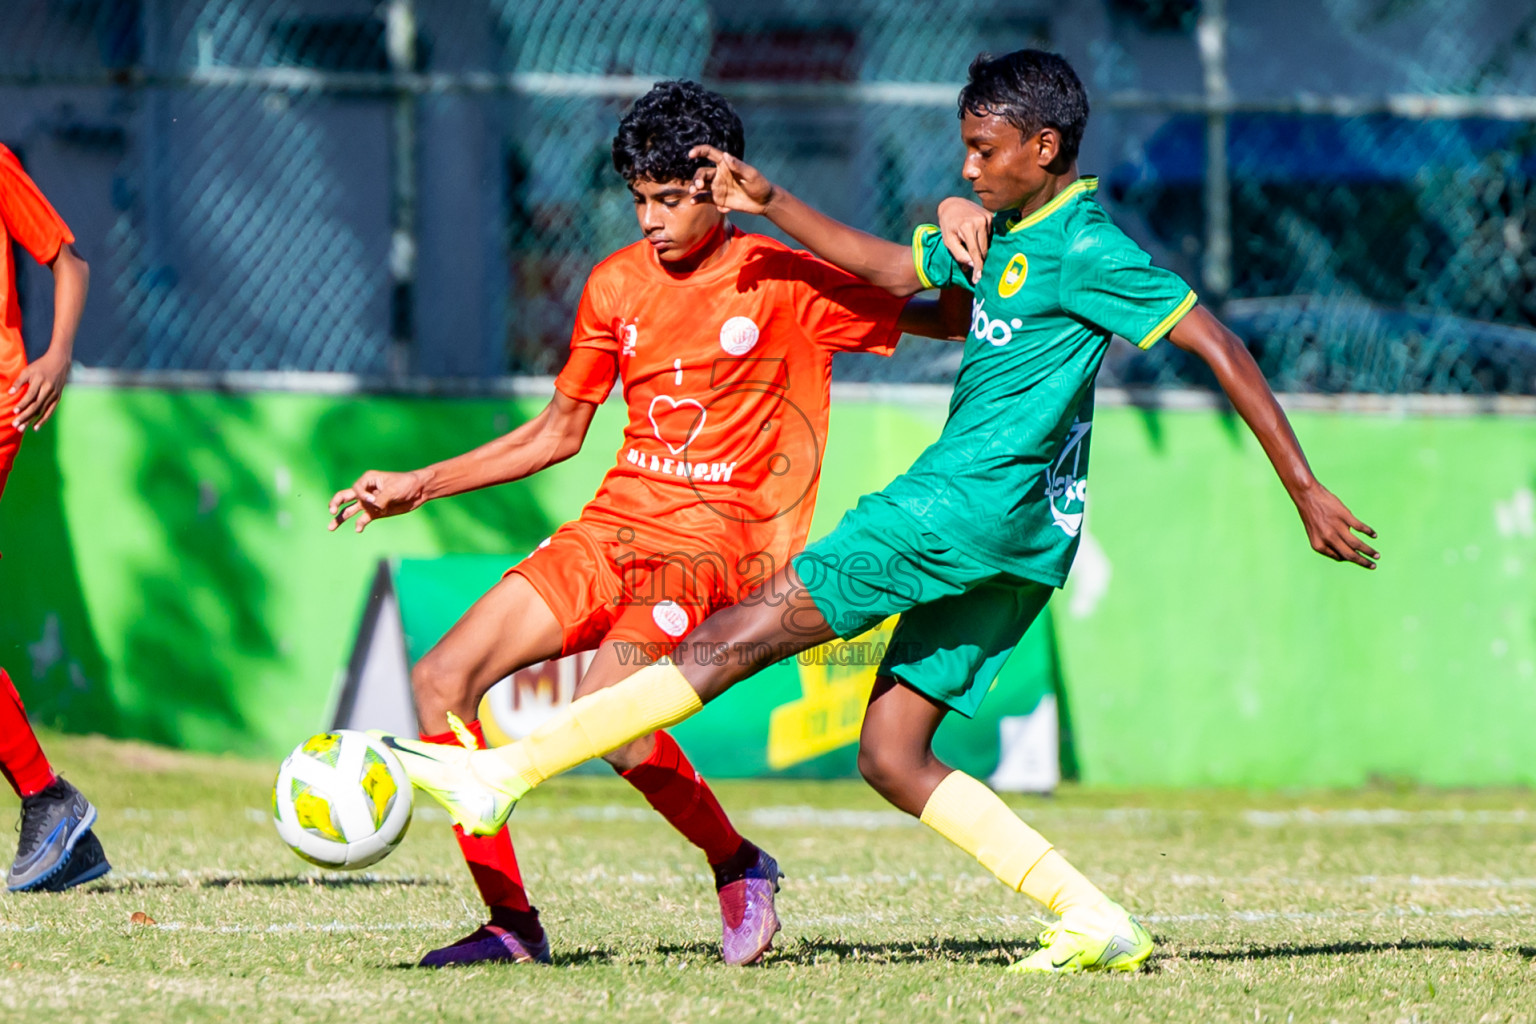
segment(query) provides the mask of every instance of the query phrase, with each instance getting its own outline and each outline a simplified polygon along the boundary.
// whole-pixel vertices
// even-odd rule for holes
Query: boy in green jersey
[[[498,828],[516,800],[550,775],[687,717],[736,682],[775,661],[838,636],[855,635],[894,614],[902,616],[877,676],[860,737],[859,770],[880,793],[967,851],[1010,887],[1034,897],[1061,917],[1041,936],[1041,949],[1010,969],[1019,971],[1136,970],[1153,949],[1145,928],[1079,873],[982,783],[937,761],[930,742],[946,713],[972,714],[998,670],[1069,570],[1082,529],[1096,372],[1113,333],[1147,348],[1163,337],[1203,358],[1261,443],[1299,512],[1315,550],[1372,569],[1377,553],[1357,533],[1376,535],[1314,478],[1281,409],[1243,344],[1203,308],[1183,280],[1159,268],[1115,226],[1094,200],[1095,179],[1078,176],[1075,160],[1088,112],[1086,96],[1070,66],[1057,55],[1028,50],[974,63],[959,102],[966,156],[963,173],[993,220],[990,247],[966,210],[946,204],[937,226],[919,227],[910,248],[868,236],[813,211],[740,160],[705,146],[693,152],[715,164],[693,187],[723,209],[761,214],[827,260],[899,295],[953,284],[973,291],[973,317],[945,428],[907,473],[859,502],[832,533],[807,548],[759,592],[707,619],[680,643],[675,654],[601,693],[580,699],[525,740],[490,752],[394,740],[416,785],[434,796],[471,832]],[[975,265],[968,270],[944,242],[946,234]]]

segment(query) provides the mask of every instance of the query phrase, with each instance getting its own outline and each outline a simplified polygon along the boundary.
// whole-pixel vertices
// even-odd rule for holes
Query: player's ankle
[[[1101,892],[1096,898],[1077,900],[1064,906],[1058,911],[1058,915],[1063,917],[1069,914],[1108,920],[1125,916],[1126,912]]]
[[[756,864],[760,851],[751,841],[743,839],[736,852],[725,860],[711,865],[714,872],[717,891],[734,882],[738,882],[745,878],[748,871]]]
[[[35,792],[24,797],[23,801],[36,800],[61,800],[68,797],[72,788],[65,783],[62,776],[55,774],[49,783]]]
[[[543,940],[544,934],[537,908],[529,906],[526,910],[500,906],[490,907],[490,924],[514,933],[521,939],[527,942],[537,943]]]

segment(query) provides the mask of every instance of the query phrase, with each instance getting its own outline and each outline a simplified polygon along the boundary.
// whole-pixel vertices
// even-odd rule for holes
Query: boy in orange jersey
[[[0,496],[27,428],[39,429],[54,412],[70,366],[73,344],[88,288],[88,266],[72,246],[75,238],[9,149],[0,144]],[[55,774],[30,727],[22,701],[7,673],[0,667],[0,767],[23,804],[17,855],[6,881],[10,891],[58,891],[101,876],[111,869],[92,830],[97,810],[76,788]],[[11,244],[13,240],[55,275],[54,319],[49,349],[29,366],[22,336]]]
[[[892,352],[903,331],[949,337],[934,306],[918,307],[774,240],[738,231],[713,204],[688,194],[698,162],[687,153],[705,143],[738,154],[743,150],[742,122],[724,99],[692,83],[668,81],[638,100],[622,121],[613,145],[614,165],[630,186],[644,238],[596,266],[580,300],[569,356],[547,409],[513,432],[462,456],[407,474],[370,471],[331,499],[332,529],[351,519],[359,531],[374,519],[410,512],[429,500],[526,477],[577,453],[598,405],[620,381],[630,416],[618,456],[593,501],[485,594],[413,669],[412,681],[423,740],[477,747],[484,739],[474,716],[483,692],[513,671],[548,658],[596,650],[577,695],[610,686],[658,658],[711,613],[772,576],[804,543],[813,510],[827,421],[832,357],[835,351]],[[606,758],[675,827],[704,852],[714,871],[723,921],[723,958],[734,965],[755,962],[780,928],[773,900],[780,874],[775,860],[739,834],[673,739],[659,732],[614,752]],[[492,914],[489,925],[422,960],[424,966],[497,960],[548,961],[548,942],[526,897],[506,829],[482,839],[455,828],[463,851]]]

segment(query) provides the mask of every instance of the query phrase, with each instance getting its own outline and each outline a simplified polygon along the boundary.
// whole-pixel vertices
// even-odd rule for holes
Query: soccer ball
[[[406,833],[412,814],[411,780],[395,755],[378,741],[357,730],[339,730],[314,736],[300,744],[281,764],[273,790],[273,820],[280,836],[301,858],[321,867],[348,870],[360,869],[378,862],[397,846]]]

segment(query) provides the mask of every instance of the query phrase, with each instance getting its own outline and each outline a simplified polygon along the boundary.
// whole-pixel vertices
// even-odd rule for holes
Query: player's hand
[[[938,218],[943,242],[953,258],[960,264],[969,268],[973,285],[979,283],[983,264],[990,242],[992,216],[980,205],[960,197],[949,197],[938,205]]]
[[[693,195],[707,198],[723,212],[735,211],[759,215],[764,214],[775,192],[775,186],[755,168],[729,154],[708,145],[699,145],[690,150],[688,158],[709,160],[715,166],[699,168],[689,189]]]
[[[9,390],[10,397],[25,392],[14,412],[12,427],[23,432],[29,424],[36,430],[49,420],[56,408],[70,368],[70,361],[45,354],[21,372]]]
[[[1294,498],[1314,550],[1337,561],[1349,561],[1368,569],[1376,569],[1380,554],[1356,534],[1361,534],[1376,540],[1376,531],[1361,521],[1333,494],[1320,484],[1315,484]]]
[[[417,472],[399,472],[367,471],[350,487],[337,492],[329,503],[331,518],[328,529],[334,531],[349,520],[354,521],[356,532],[362,533],[368,523],[376,519],[405,514],[419,508],[426,500],[423,478]]]

